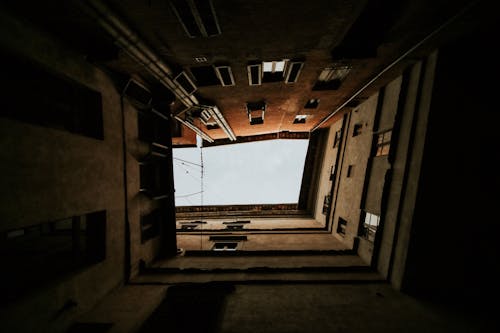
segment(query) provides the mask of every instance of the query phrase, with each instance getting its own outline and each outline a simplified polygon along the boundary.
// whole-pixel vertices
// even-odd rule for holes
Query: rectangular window
[[[337,233],[343,236],[345,236],[346,232],[347,221],[344,219],[340,217],[338,218]]]
[[[264,102],[248,102],[246,105],[248,115],[249,119],[251,125],[259,124],[263,124],[264,122],[264,116],[266,108],[266,103]]]
[[[64,131],[101,140],[104,139],[102,104],[102,97],[100,93],[81,84],[71,79],[51,72],[17,56],[0,53],[1,68],[0,83],[0,96],[2,103],[0,110],[0,117],[6,117],[19,121]]]
[[[293,123],[296,124],[304,124],[306,123],[307,115],[296,115]]]
[[[299,76],[304,65],[304,62],[290,62],[287,67],[287,69],[285,75],[285,83],[289,84],[297,82]]]
[[[222,86],[233,86],[235,85],[231,67],[227,66],[216,66],[215,69],[218,77]]]
[[[130,101],[135,105],[140,108],[145,108],[149,106],[151,102],[152,98],[151,92],[145,86],[133,79],[130,79],[126,85],[123,91],[123,95]]]
[[[226,224],[226,229],[231,230],[243,230],[244,226],[244,224],[242,223],[239,224],[237,223]]]
[[[324,200],[322,214],[327,215],[329,213],[331,202],[331,197],[330,195],[326,195],[324,198]]]
[[[151,239],[158,237],[160,234],[160,230],[162,218],[162,210],[157,208],[148,214],[140,217],[141,235],[141,243],[144,243]]]
[[[238,242],[217,242],[215,243],[214,244],[212,250],[215,251],[236,251],[238,246]]]
[[[320,74],[312,90],[335,90],[339,89],[342,83],[345,79],[351,70],[351,66],[339,66],[335,67],[328,67],[323,70]]]
[[[309,99],[305,105],[304,108],[306,109],[310,109],[317,108],[319,105],[320,100],[318,99]]]
[[[206,66],[190,67],[190,71],[195,79],[197,86],[201,87],[206,86],[213,86],[221,84],[221,80],[218,76],[214,67],[210,65]]]
[[[284,60],[278,60],[280,61],[275,61],[263,62],[263,71],[264,73],[271,72],[271,73],[278,72],[283,72],[285,68],[286,61]]]
[[[336,131],[335,135],[334,140],[333,148],[335,148],[339,146],[341,140],[341,136],[342,132],[341,129],[337,131]]]
[[[180,87],[184,90],[186,94],[190,95],[194,93],[195,92],[197,88],[196,86],[186,73],[184,71],[180,73],[174,78],[175,83],[176,81]]]
[[[330,174],[329,180],[332,181],[334,180],[335,173],[336,167],[335,165],[332,165],[331,169]]]
[[[373,242],[375,239],[376,232],[378,228],[380,220],[380,216],[366,212],[364,212],[363,224],[361,234],[361,236],[369,241]]]
[[[211,0],[171,0],[170,3],[173,10],[186,33],[190,38],[201,37],[208,37],[221,34],[221,31],[215,11],[214,7]]]
[[[347,177],[349,178],[353,176],[354,167],[353,165],[349,165],[347,171]]]
[[[0,233],[0,255],[2,259],[2,264],[6,269],[2,270],[2,282],[0,289],[2,296],[0,303],[14,301],[25,294],[65,276],[102,261],[106,259],[106,211],[99,211],[24,227]]]
[[[262,82],[266,83],[283,81],[284,77],[284,73],[287,60],[280,60],[278,61],[265,61],[262,63],[263,73],[262,78]]]
[[[140,179],[140,191],[155,200],[167,197],[170,187],[170,183],[168,177],[168,173],[169,167],[167,158],[165,156],[158,153],[151,153],[144,160],[139,163]]]
[[[390,148],[391,138],[392,134],[392,130],[388,130],[381,133],[376,134],[376,156],[384,156],[389,154]]]
[[[249,83],[250,86],[257,85],[261,85],[262,81],[262,65],[260,64],[253,64],[247,66]]]
[[[178,137],[182,137],[183,130],[182,125],[180,122],[172,118],[171,121],[171,131],[172,135],[171,136],[176,138]]]
[[[363,125],[359,123],[357,124],[355,124],[353,128],[353,134],[352,136],[354,137],[360,135],[362,132]]]
[[[170,141],[171,141],[169,134],[169,125],[168,121],[165,116],[160,113],[153,110],[149,110],[147,111],[138,111],[138,139],[142,141],[150,143],[154,143],[161,146],[166,148],[171,145]]]

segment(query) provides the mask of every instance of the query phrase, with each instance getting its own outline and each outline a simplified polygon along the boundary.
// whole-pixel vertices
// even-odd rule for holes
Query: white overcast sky
[[[257,204],[290,203],[297,203],[299,195],[304,165],[309,140],[267,140],[253,142],[202,148],[204,169],[203,178],[203,205]],[[173,150],[175,193],[177,206],[201,205],[201,169],[200,148],[195,148],[179,148]]]

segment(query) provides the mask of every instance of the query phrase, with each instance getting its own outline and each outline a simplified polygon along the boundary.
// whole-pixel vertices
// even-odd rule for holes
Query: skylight
[[[268,140],[262,141],[202,148],[204,172],[202,181],[201,170],[201,155],[200,148],[178,148],[173,150],[174,164],[175,198],[176,206],[219,205],[260,204],[297,203],[301,186],[302,177],[308,145],[308,140]],[[201,192],[203,188],[203,203]]]

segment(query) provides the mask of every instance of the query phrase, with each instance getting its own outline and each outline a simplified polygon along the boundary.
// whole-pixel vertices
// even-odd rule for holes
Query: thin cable
[[[188,166],[181,163],[182,162],[174,161],[181,164],[176,165],[186,171],[186,174],[195,180],[199,182],[201,182],[201,179],[191,174],[190,170],[188,170],[181,165]],[[223,201],[221,196],[215,192],[212,191],[211,195],[215,195],[221,202]],[[205,188],[210,191],[211,189],[212,188],[205,184],[204,183],[204,188]],[[194,204],[193,205],[194,207]]]
[[[201,141],[200,148],[200,154],[201,168],[200,173],[201,171],[201,175],[200,188],[201,186],[200,195],[200,221],[203,221],[203,216],[202,212],[203,208],[203,203],[204,195],[203,197],[204,189],[204,173],[203,152],[203,141]],[[201,233],[200,234],[200,250],[203,250],[203,224],[200,224]]]
[[[175,158],[172,159],[180,161],[194,165],[199,166],[197,167],[202,167],[202,165],[192,162],[178,158],[173,157]]]
[[[381,71],[358,90],[347,100],[326,117],[319,123],[312,128],[309,132],[313,132],[316,130],[330,119],[374,82],[381,76],[397,64],[412,52],[433,37],[442,30],[466,12],[473,6],[477,4],[480,1],[475,1],[470,3],[463,8],[456,14],[450,18],[429,34],[424,38],[417,43],[392,62]]]
[[[202,193],[200,190],[199,192],[192,193],[190,194],[184,195],[174,196],[177,198],[184,198],[188,197]]]
[[[190,171],[183,167],[179,165],[179,167],[180,167],[186,171],[186,174],[198,182],[201,182],[201,179],[199,178],[197,178],[190,173]]]

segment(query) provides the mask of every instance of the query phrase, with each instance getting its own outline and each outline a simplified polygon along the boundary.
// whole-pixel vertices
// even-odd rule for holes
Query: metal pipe
[[[135,33],[116,15],[100,0],[86,0],[87,6],[82,6],[112,37],[117,45],[135,61],[145,67],[156,79],[173,93],[188,109],[194,107],[201,107],[197,99],[194,95],[187,94],[177,82],[172,79],[173,74],[171,69],[156,55],[152,49],[145,44],[139,36]],[[236,136],[223,116],[216,106],[208,109],[221,128],[232,141],[236,141]],[[199,128],[175,115],[176,119],[194,131],[204,139],[210,142],[215,141]]]
[[[220,111],[216,106],[208,108],[208,109],[212,116],[223,130],[232,142],[233,141],[237,141],[236,137],[234,133],[225,119],[222,115]]]
[[[407,56],[451,23],[459,17],[461,16],[474,5],[479,1],[475,1],[468,4],[462,10],[452,17],[445,22],[408,50],[387,66],[374,77],[370,80],[357,91],[347,100],[326,117],[318,124],[309,131],[313,132],[319,128],[323,124],[336,114],[350,102],[381,76],[397,64]]]
[[[196,133],[202,137],[205,140],[209,142],[214,142],[214,140],[205,133],[202,131],[197,127],[191,123],[182,119],[181,117],[175,116],[175,120],[176,119],[183,124],[194,131]]]
[[[157,79],[170,90],[171,90],[178,99],[184,104],[189,107],[195,104],[196,99],[193,100],[190,96],[185,94],[182,90],[177,88],[177,84],[171,79],[172,72],[168,66],[160,60],[160,58],[145,44],[138,35],[131,30],[113,13],[99,0],[87,0],[88,5],[86,9],[96,20],[114,39],[116,44],[120,47],[136,61],[142,65]]]

